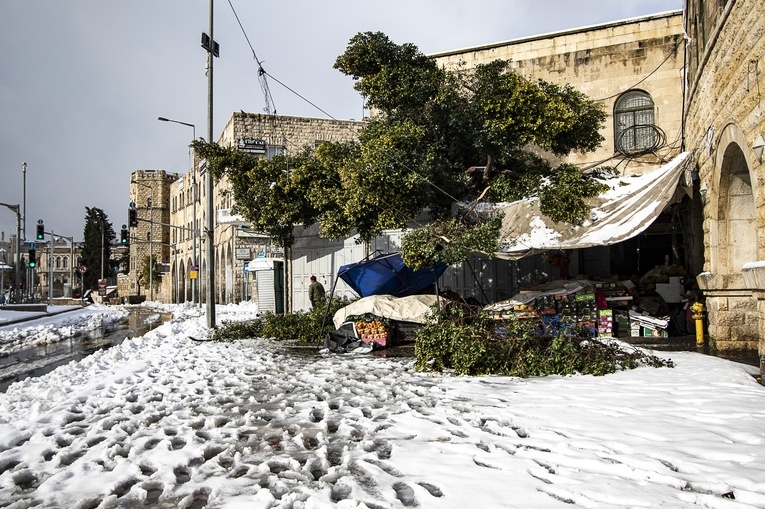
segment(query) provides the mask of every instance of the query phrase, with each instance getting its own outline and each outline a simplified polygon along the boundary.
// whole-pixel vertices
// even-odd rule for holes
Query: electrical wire
[[[258,58],[253,46],[233,5],[231,0],[228,0],[229,5],[252,53],[254,59],[258,65],[258,78],[265,102],[266,103],[265,110],[267,114],[271,114],[272,106],[274,106],[273,110],[275,115],[276,111],[274,103],[266,77],[268,75],[262,65],[262,61]]]
[[[660,69],[670,58],[675,52],[679,46],[683,39],[680,39],[675,45],[672,51],[670,51],[663,61],[655,68],[645,76],[630,87],[625,90],[628,91],[634,88],[646,80]],[[600,102],[608,100],[623,94],[625,92],[621,92],[602,98],[595,100],[595,102]]]

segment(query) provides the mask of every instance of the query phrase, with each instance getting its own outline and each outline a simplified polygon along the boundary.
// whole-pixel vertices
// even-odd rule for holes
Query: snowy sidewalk
[[[755,368],[695,353],[658,354],[675,360],[676,368],[642,368],[603,377],[582,376],[521,379],[506,377],[469,378],[414,373],[411,359],[326,354],[290,350],[264,339],[231,343],[191,342],[187,336],[203,336],[203,319],[185,312],[145,336],[60,368],[43,377],[14,384],[0,399],[0,499],[9,507],[95,507],[356,508],[432,507],[437,508],[670,507],[744,508],[765,506],[765,390],[749,373]],[[228,305],[219,311],[220,321],[246,316],[247,310]]]

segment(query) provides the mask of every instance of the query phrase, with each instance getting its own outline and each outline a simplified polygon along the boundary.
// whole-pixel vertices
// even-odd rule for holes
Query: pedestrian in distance
[[[311,283],[309,286],[309,299],[313,308],[317,308],[325,304],[325,290],[322,284],[318,282],[316,276],[313,275],[310,277]]]

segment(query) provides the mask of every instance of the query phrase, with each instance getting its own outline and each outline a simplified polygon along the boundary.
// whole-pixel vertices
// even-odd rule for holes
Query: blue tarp
[[[401,297],[418,294],[435,283],[436,279],[443,274],[447,266],[440,262],[433,268],[426,268],[415,271],[405,265],[399,253],[380,254],[371,259],[357,263],[341,266],[337,275],[361,297],[365,297],[373,295],[390,295]]]

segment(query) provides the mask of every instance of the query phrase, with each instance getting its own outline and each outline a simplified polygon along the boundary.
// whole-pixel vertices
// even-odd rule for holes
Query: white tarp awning
[[[395,320],[424,324],[432,311],[433,307],[437,305],[438,299],[435,295],[429,294],[425,295],[415,295],[398,298],[390,295],[373,295],[358,300],[338,310],[333,317],[333,321],[336,328],[340,328],[349,316],[363,315],[367,313],[377,316]]]
[[[504,213],[500,242],[500,251],[494,254],[502,259],[518,259],[525,256],[550,250],[562,250],[611,245],[631,238],[646,230],[672,200],[690,152],[684,152],[657,170],[638,176],[625,176],[604,181],[611,189],[586,202],[591,206],[590,219],[580,226],[554,222],[540,212],[538,198],[527,199],[509,203],[495,204],[493,208]]]

